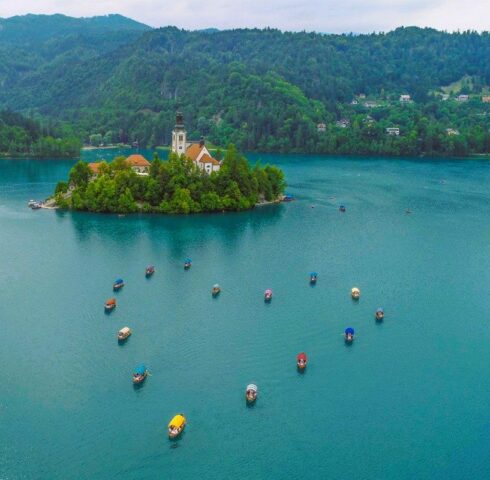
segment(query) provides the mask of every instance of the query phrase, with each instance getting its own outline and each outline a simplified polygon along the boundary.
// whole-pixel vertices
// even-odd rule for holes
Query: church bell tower
[[[176,112],[176,122],[174,128],[172,132],[172,152],[179,154],[177,155],[185,154],[187,145],[187,133],[185,129],[184,122],[183,114],[180,112]]]

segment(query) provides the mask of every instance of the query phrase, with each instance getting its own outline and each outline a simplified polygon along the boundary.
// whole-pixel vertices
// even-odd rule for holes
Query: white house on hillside
[[[219,171],[221,165],[219,161],[212,157],[206,146],[203,138],[198,142],[187,142],[187,133],[185,129],[183,116],[181,112],[177,112],[176,117],[176,123],[172,132],[172,152],[179,154],[179,155],[183,154],[192,161],[202,170],[209,174],[210,174],[214,171]]]

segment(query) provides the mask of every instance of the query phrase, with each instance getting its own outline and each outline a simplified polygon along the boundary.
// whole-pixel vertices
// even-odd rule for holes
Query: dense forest
[[[2,21],[0,56],[1,106],[71,123],[83,142],[124,143],[138,141],[143,147],[169,144],[176,108],[183,110],[191,139],[203,135],[216,145],[235,144],[242,150],[405,155],[438,154],[461,155],[490,152],[490,104],[482,100],[490,94],[490,33],[469,32],[450,33],[412,27],[368,35],[331,35],[301,32],[294,33],[268,29],[246,29],[227,31],[186,31],[171,27],[153,29],[119,16],[73,19],[59,15],[16,17]],[[399,128],[397,135],[389,135],[386,128]],[[410,102],[400,102],[400,95],[410,95]],[[469,95],[463,100],[457,98],[460,94]]]
[[[100,165],[97,176],[93,174],[87,163],[80,161],[70,171],[68,182],[60,181],[55,189],[55,201],[60,208],[98,212],[107,212],[130,213],[134,212],[180,214],[223,211],[237,211],[251,209],[258,203],[279,200],[285,187],[283,171],[274,166],[256,164],[252,169],[245,158],[231,145],[227,150],[220,170],[209,175],[200,169],[192,161],[171,152],[167,161],[161,161],[156,153],[147,175],[139,175],[133,171],[124,157],[118,157],[111,162]]]
[[[62,127],[53,125],[52,122],[48,122],[44,125],[32,119],[27,118],[17,113],[10,111],[0,111],[0,154],[8,156],[28,156],[52,158],[67,158],[78,157],[80,153],[81,143],[75,134],[66,126]]]

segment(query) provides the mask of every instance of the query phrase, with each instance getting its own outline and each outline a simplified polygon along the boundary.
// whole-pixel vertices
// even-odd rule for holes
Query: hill
[[[128,31],[118,27],[102,37],[97,30],[98,22],[90,24],[84,33],[65,34],[63,29],[39,46],[41,52],[31,61],[32,52],[18,44],[1,47],[0,54],[16,49],[15,63],[0,66],[0,79],[4,86],[0,94],[0,105],[22,111],[31,111],[72,122],[86,141],[90,134],[101,133],[108,142],[135,140],[147,145],[168,144],[176,108],[184,110],[191,136],[205,135],[214,143],[224,145],[231,142],[245,150],[407,154],[434,153],[462,154],[490,150],[489,127],[489,107],[476,97],[490,82],[490,34],[473,32],[449,33],[411,27],[373,35],[331,35],[250,29],[229,31],[191,32],[171,27],[149,30],[143,26]],[[468,77],[479,80],[471,85],[473,97],[464,105],[452,100],[442,103],[438,95],[443,93],[441,88]],[[390,139],[386,134],[387,127],[400,127],[400,135]],[[351,105],[358,94],[364,94],[373,102],[366,106],[364,101]],[[413,102],[402,106],[398,100],[401,94],[410,94]],[[318,131],[317,124],[326,123],[326,131]],[[459,132],[448,139],[447,128]],[[335,125],[337,120],[348,120],[341,126]]]

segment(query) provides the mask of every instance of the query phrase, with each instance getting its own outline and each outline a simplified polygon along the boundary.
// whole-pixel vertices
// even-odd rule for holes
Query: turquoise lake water
[[[33,479],[232,479],[236,478],[369,480],[490,479],[490,364],[488,355],[490,338],[490,163],[484,161],[371,159],[261,155],[284,169],[295,202],[244,213],[177,217],[100,215],[27,209],[27,200],[45,198],[68,173],[73,161],[0,160],[0,359],[3,371],[0,400],[0,478],[4,480]],[[182,411],[189,421],[182,439],[170,443],[166,436],[167,421]],[[111,315],[104,315],[103,302],[112,295],[112,281],[121,275],[127,284],[117,295],[118,307]],[[137,364],[144,362],[152,373],[142,388],[133,389],[131,374]],[[254,408],[246,408],[243,391],[250,381],[259,385],[259,397]],[[303,350],[310,356],[306,373],[298,374],[294,357]],[[128,324],[134,332],[124,346],[117,345],[116,332]],[[357,330],[353,346],[345,346],[341,332],[350,325]],[[386,310],[383,324],[374,322],[374,310],[380,306]],[[147,280],[143,273],[147,264],[156,264],[156,275]],[[358,285],[362,293],[359,303],[351,301],[350,289]],[[318,285],[310,287],[307,275],[313,270],[319,271]],[[267,287],[274,290],[273,302],[265,305],[262,294]],[[222,294],[214,300],[209,292],[215,282],[222,286]],[[183,259],[191,256],[193,267],[184,272]],[[346,204],[346,214],[338,211],[339,204]]]

